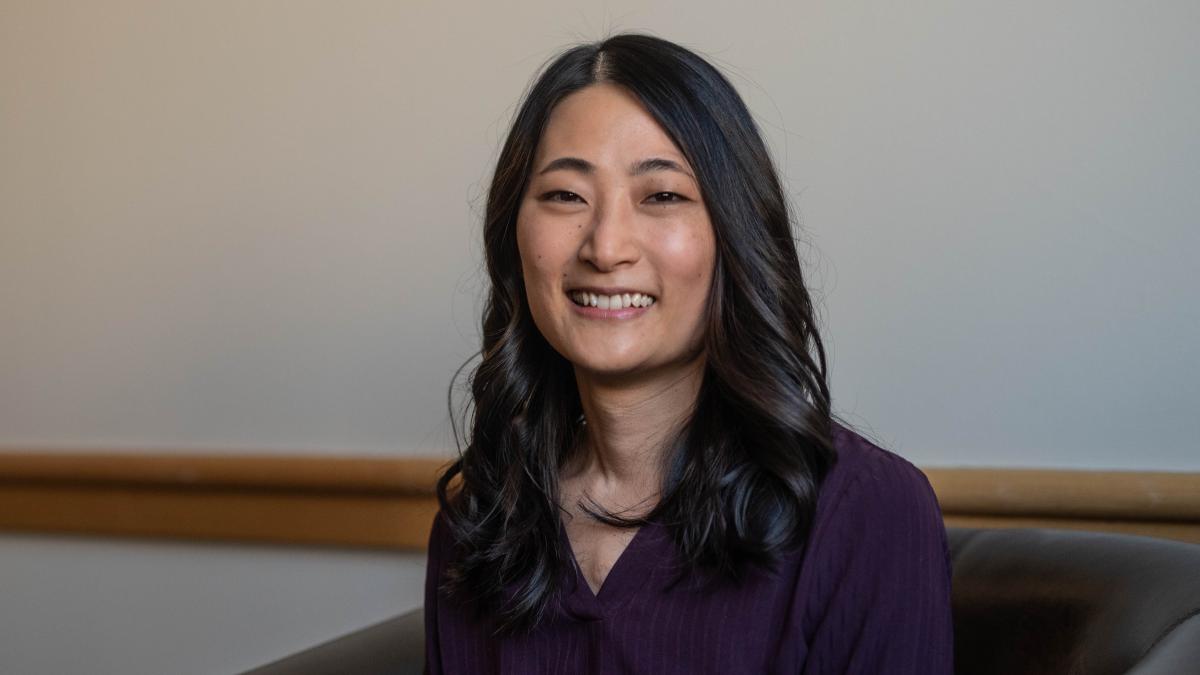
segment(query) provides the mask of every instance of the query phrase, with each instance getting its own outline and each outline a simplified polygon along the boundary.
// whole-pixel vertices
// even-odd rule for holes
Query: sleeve
[[[425,665],[423,671],[423,675],[443,675],[441,660],[440,644],[438,632],[438,595],[437,588],[441,577],[445,547],[445,527],[440,509],[434,519],[429,539],[426,570],[424,614],[425,634]]]
[[[828,674],[953,675],[953,629],[951,607],[952,572],[946,533],[936,496],[923,472],[895,454],[864,468],[839,497],[830,525],[812,534],[821,536],[810,550],[818,556],[816,588],[825,590],[806,610],[809,650],[802,673],[806,675]]]

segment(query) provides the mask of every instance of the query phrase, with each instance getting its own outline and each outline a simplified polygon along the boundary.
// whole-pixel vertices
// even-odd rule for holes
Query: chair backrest
[[[1200,672],[1200,545],[1131,535],[1042,529],[949,529],[954,574],[953,595],[956,673],[975,675],[1009,674],[1172,675]]]

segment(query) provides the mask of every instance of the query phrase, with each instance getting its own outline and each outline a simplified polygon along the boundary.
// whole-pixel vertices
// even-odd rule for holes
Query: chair
[[[953,591],[956,673],[960,675],[1179,675],[1200,674],[1200,545],[1122,534],[1042,529],[948,529],[954,572]],[[245,675],[402,675],[423,672],[423,610],[417,609],[251,671]]]

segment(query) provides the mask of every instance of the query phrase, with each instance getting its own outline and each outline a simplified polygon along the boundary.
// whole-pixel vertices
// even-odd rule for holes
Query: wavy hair
[[[546,65],[526,93],[502,149],[488,193],[483,233],[490,290],[483,314],[481,359],[470,376],[471,410],[463,409],[463,424],[471,420],[465,450],[455,417],[452,382],[449,408],[459,457],[439,478],[436,491],[443,518],[460,554],[447,568],[440,588],[496,618],[496,635],[530,630],[542,620],[551,601],[562,589],[572,562],[560,539],[559,472],[579,446],[582,409],[572,367],[542,336],[530,316],[516,240],[516,222],[539,140],[555,105],[573,92],[599,82],[618,84],[633,94],[664,129],[693,167],[716,236],[715,266],[707,304],[704,375],[692,414],[666,442],[660,503],[641,518],[627,518],[581,505],[595,519],[620,527],[635,527],[657,519],[667,527],[690,574],[740,579],[746,565],[774,565],[783,551],[804,545],[812,522],[820,483],[836,460],[825,353],[793,240],[788,205],[771,159],[749,111],[731,83],[709,62],[684,47],[650,35],[625,33],[566,50]]]

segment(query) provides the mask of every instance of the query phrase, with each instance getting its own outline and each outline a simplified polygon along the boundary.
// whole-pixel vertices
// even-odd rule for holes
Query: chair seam
[[[1173,622],[1158,635],[1134,662],[1135,665],[1141,663],[1163,640],[1182,625],[1193,618],[1200,617],[1200,608],[1196,608],[1185,614]]]

